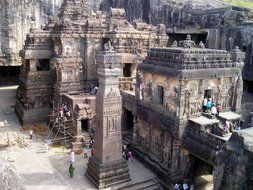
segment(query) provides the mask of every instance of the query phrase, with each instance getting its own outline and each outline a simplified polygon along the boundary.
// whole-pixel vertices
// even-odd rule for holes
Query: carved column
[[[121,126],[122,104],[120,91],[118,86],[119,84],[119,80],[118,78],[121,74],[120,63],[121,65],[121,57],[109,48],[109,51],[105,51],[101,53],[96,56],[97,62],[99,66],[98,70],[99,84],[99,89],[96,96],[96,115],[95,124],[96,126],[94,135],[95,145],[95,155],[90,158],[86,172],[86,174],[99,189],[103,189],[116,184],[124,182],[130,180],[130,176],[128,172],[128,166],[126,161],[122,157],[122,141]]]
[[[172,150],[173,148],[172,153],[172,160],[171,169],[173,170],[177,170],[179,166],[179,162],[180,150],[180,141],[176,139],[174,139],[172,145],[173,146]]]
[[[234,95],[233,105],[233,110],[239,113],[241,112],[241,104],[243,88],[243,84],[241,74],[242,76],[242,68],[244,67],[245,53],[240,50],[238,46],[236,46],[231,52],[231,57],[234,62],[236,62],[236,66],[240,68],[240,72],[238,74],[238,78],[235,85],[235,89],[233,93]]]
[[[134,115],[133,126],[134,124],[133,133],[133,139],[132,143],[133,141],[133,145],[134,147],[138,146],[137,138],[138,128],[138,122],[136,117]]]

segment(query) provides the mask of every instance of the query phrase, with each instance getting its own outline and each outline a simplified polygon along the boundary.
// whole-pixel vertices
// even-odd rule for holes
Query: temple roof
[[[73,21],[80,20],[84,20],[89,15],[92,13],[92,9],[90,7],[86,2],[85,4],[85,0],[64,0],[59,11],[58,17],[60,20],[63,19],[68,19]]]

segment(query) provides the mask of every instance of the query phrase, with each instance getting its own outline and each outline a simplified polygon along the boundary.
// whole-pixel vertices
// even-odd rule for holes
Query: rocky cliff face
[[[201,0],[176,0],[178,1],[170,0],[127,0],[129,1],[121,0],[104,0],[101,6],[102,9],[107,9],[111,6],[112,7],[117,7],[124,8],[126,11],[128,20],[132,21],[130,20],[141,18],[146,22],[155,25],[162,23],[169,27],[179,22],[193,12],[209,11],[213,9],[226,9],[232,7],[220,0],[211,1]]]
[[[56,14],[63,0],[1,0],[0,3],[0,65],[21,65],[20,60],[18,54],[21,49],[25,41],[26,35],[31,27],[38,28],[42,28],[47,23],[51,16]]]
[[[25,41],[26,35],[29,32],[30,28],[43,28],[47,24],[49,20],[53,19],[53,16],[56,16],[60,7],[64,0],[0,0],[0,66],[6,66],[10,65],[12,66],[21,64],[20,60],[19,53],[23,46]],[[75,2],[79,1],[87,4],[95,10],[98,10],[101,0],[70,0]]]
[[[252,185],[253,166],[252,162],[253,156],[253,140],[251,135],[253,131],[253,127],[249,129],[246,129],[241,131],[240,133],[234,132],[228,141],[223,145],[221,149],[217,154],[213,173],[214,179],[214,189],[219,190],[229,190],[231,189],[236,190],[245,189],[252,190]]]

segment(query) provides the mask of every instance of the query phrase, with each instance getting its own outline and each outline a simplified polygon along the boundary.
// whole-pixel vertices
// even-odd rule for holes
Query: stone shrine
[[[121,74],[120,64],[121,66],[122,57],[114,52],[109,41],[105,46],[105,50],[108,50],[97,54],[96,58],[98,66],[99,88],[96,98],[96,107],[95,130],[95,134],[94,138],[95,144],[95,152],[94,156],[90,157],[87,169],[86,174],[99,189],[107,188],[107,187],[130,180],[130,176],[128,172],[128,164],[122,157],[122,144],[121,125],[122,105],[121,96],[119,88],[119,77]]]
[[[214,164],[216,148],[226,141],[216,136],[221,136],[222,126],[227,119],[232,123],[239,122],[240,118],[240,107],[242,88],[242,83],[241,74],[244,63],[243,53],[237,48],[230,53],[224,50],[220,50],[206,49],[202,43],[198,44],[191,40],[191,36],[188,34],[186,39],[178,42],[174,42],[172,47],[162,48],[151,48],[148,52],[147,58],[138,66],[137,70],[135,102],[135,110],[134,114],[135,120],[132,134],[133,138],[132,146],[139,157],[151,165],[164,181],[169,184],[174,184],[179,180],[192,175],[192,166],[197,155],[211,165]],[[214,105],[221,104],[221,111],[220,115],[214,117],[210,114],[204,112],[202,108],[204,97],[211,97]],[[226,116],[234,115],[234,119]],[[210,148],[209,142],[213,142]]]

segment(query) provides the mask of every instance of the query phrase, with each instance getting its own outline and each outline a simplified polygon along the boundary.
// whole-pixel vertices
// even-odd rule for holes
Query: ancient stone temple
[[[110,41],[116,50],[122,57],[121,89],[134,90],[134,78],[136,70],[136,66],[145,58],[147,49],[151,47],[159,47],[166,46],[167,38],[164,25],[160,25],[156,26],[148,25],[137,19],[132,26],[125,18],[125,11],[122,9],[112,9],[106,14],[99,11],[93,12],[90,6],[89,2],[70,0],[65,0],[60,10],[58,17],[53,20],[43,29],[32,29],[28,35],[24,48],[20,53],[22,60],[22,67],[20,75],[20,84],[17,93],[16,112],[17,112],[22,124],[29,124],[47,120],[49,113],[53,106],[53,102],[57,105],[61,103],[61,98],[63,94],[73,94],[90,93],[93,88],[97,86],[98,82],[96,71],[97,65],[95,59],[95,54],[101,50],[104,44]],[[77,106],[73,105],[73,110]],[[83,101],[88,98],[84,97]]]
[[[214,164],[216,148],[221,146],[226,140],[216,136],[222,136],[222,125],[228,120],[232,123],[239,122],[240,118],[240,106],[242,90],[242,84],[241,73],[244,62],[243,53],[238,49],[234,50],[231,54],[224,50],[220,50],[206,49],[202,43],[196,44],[191,39],[189,34],[186,40],[174,42],[172,47],[166,48],[151,48],[148,52],[148,57],[139,65],[137,70],[135,123],[133,131],[133,146],[137,154],[152,166],[161,176],[168,183],[174,183],[181,178],[182,179],[189,175],[190,169],[193,162],[190,155],[194,155],[206,160],[207,163]],[[213,105],[220,105],[222,111],[217,117],[213,116],[209,113],[204,112],[202,108],[204,97],[211,97]],[[213,142],[211,146],[209,142]]]
[[[94,156],[90,157],[87,169],[86,174],[99,189],[103,189],[116,184],[128,181],[130,180],[130,176],[128,173],[128,164],[122,157],[122,147],[121,124],[122,105],[121,96],[119,88],[119,77],[121,74],[121,65],[122,57],[114,51],[112,51],[110,42],[108,42],[108,47],[104,48],[108,51],[101,52],[97,56],[98,71],[99,83],[99,89],[96,98],[96,108],[95,131],[95,152]]]

